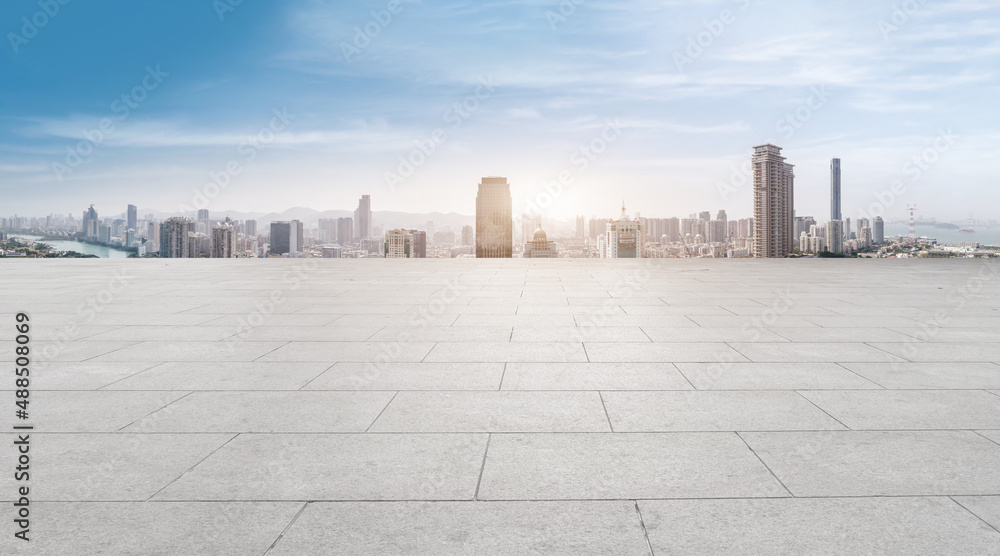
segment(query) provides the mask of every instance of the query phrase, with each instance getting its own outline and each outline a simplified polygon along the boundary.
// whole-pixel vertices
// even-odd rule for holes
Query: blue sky
[[[106,214],[122,212],[126,203],[164,211],[203,206],[212,210],[270,211],[302,206],[318,209],[353,209],[360,194],[372,194],[374,209],[474,213],[476,184],[481,176],[506,175],[512,183],[515,213],[534,205],[551,217],[615,214],[622,200],[645,216],[685,216],[693,211],[725,209],[735,217],[751,215],[751,195],[741,173],[751,146],[773,141],[796,167],[796,213],[828,219],[829,158],[843,159],[845,216],[867,213],[900,218],[909,202],[941,219],[1000,218],[1000,109],[1000,11],[992,1],[800,1],[754,0],[680,1],[604,0],[385,1],[355,2],[232,0],[123,1],[7,0],[0,7],[5,37],[0,69],[0,214],[80,213],[91,202]]]

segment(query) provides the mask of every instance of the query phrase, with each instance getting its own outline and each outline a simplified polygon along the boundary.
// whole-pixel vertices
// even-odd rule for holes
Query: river
[[[39,241],[51,246],[54,250],[61,251],[75,251],[79,253],[90,255],[94,255],[101,258],[127,258],[130,253],[107,246],[84,243],[76,241],[54,240],[44,240],[39,236],[23,234],[13,234],[9,237],[14,237]]]

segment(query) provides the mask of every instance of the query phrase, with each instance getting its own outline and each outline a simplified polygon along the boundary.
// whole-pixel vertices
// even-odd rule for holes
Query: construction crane
[[[683,234],[681,238],[686,252],[688,256],[688,258],[693,258],[694,256],[688,243]]]

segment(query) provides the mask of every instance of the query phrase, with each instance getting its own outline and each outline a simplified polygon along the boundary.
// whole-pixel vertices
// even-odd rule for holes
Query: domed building
[[[534,233],[531,241],[525,242],[523,253],[523,258],[558,258],[558,252],[555,243],[547,240],[547,233],[539,226]]]

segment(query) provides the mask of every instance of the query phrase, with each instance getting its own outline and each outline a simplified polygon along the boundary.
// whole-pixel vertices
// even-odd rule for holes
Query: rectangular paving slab
[[[500,502],[311,502],[269,554],[274,555],[293,555],[318,553],[339,554],[450,555],[485,554],[547,554],[571,556],[617,554],[643,556],[648,554],[648,548],[634,503],[630,501]]]
[[[826,499],[642,500],[639,505],[652,548],[659,555],[727,555],[732,554],[777,555],[793,554],[828,555],[887,554],[899,555],[990,554],[1000,552],[1000,534],[948,498],[834,498]]]
[[[753,450],[795,496],[898,496],[921,495],[971,495],[1000,494],[1000,467],[994,464],[1000,460],[1000,446],[971,431],[838,431],[834,432],[749,432],[741,434]]]
[[[486,434],[251,434],[239,436],[156,496],[158,500],[469,500],[474,497],[486,447]]]
[[[481,500],[541,500],[788,496],[787,492],[735,433],[685,433],[639,434],[509,434],[492,436],[479,494]]]

